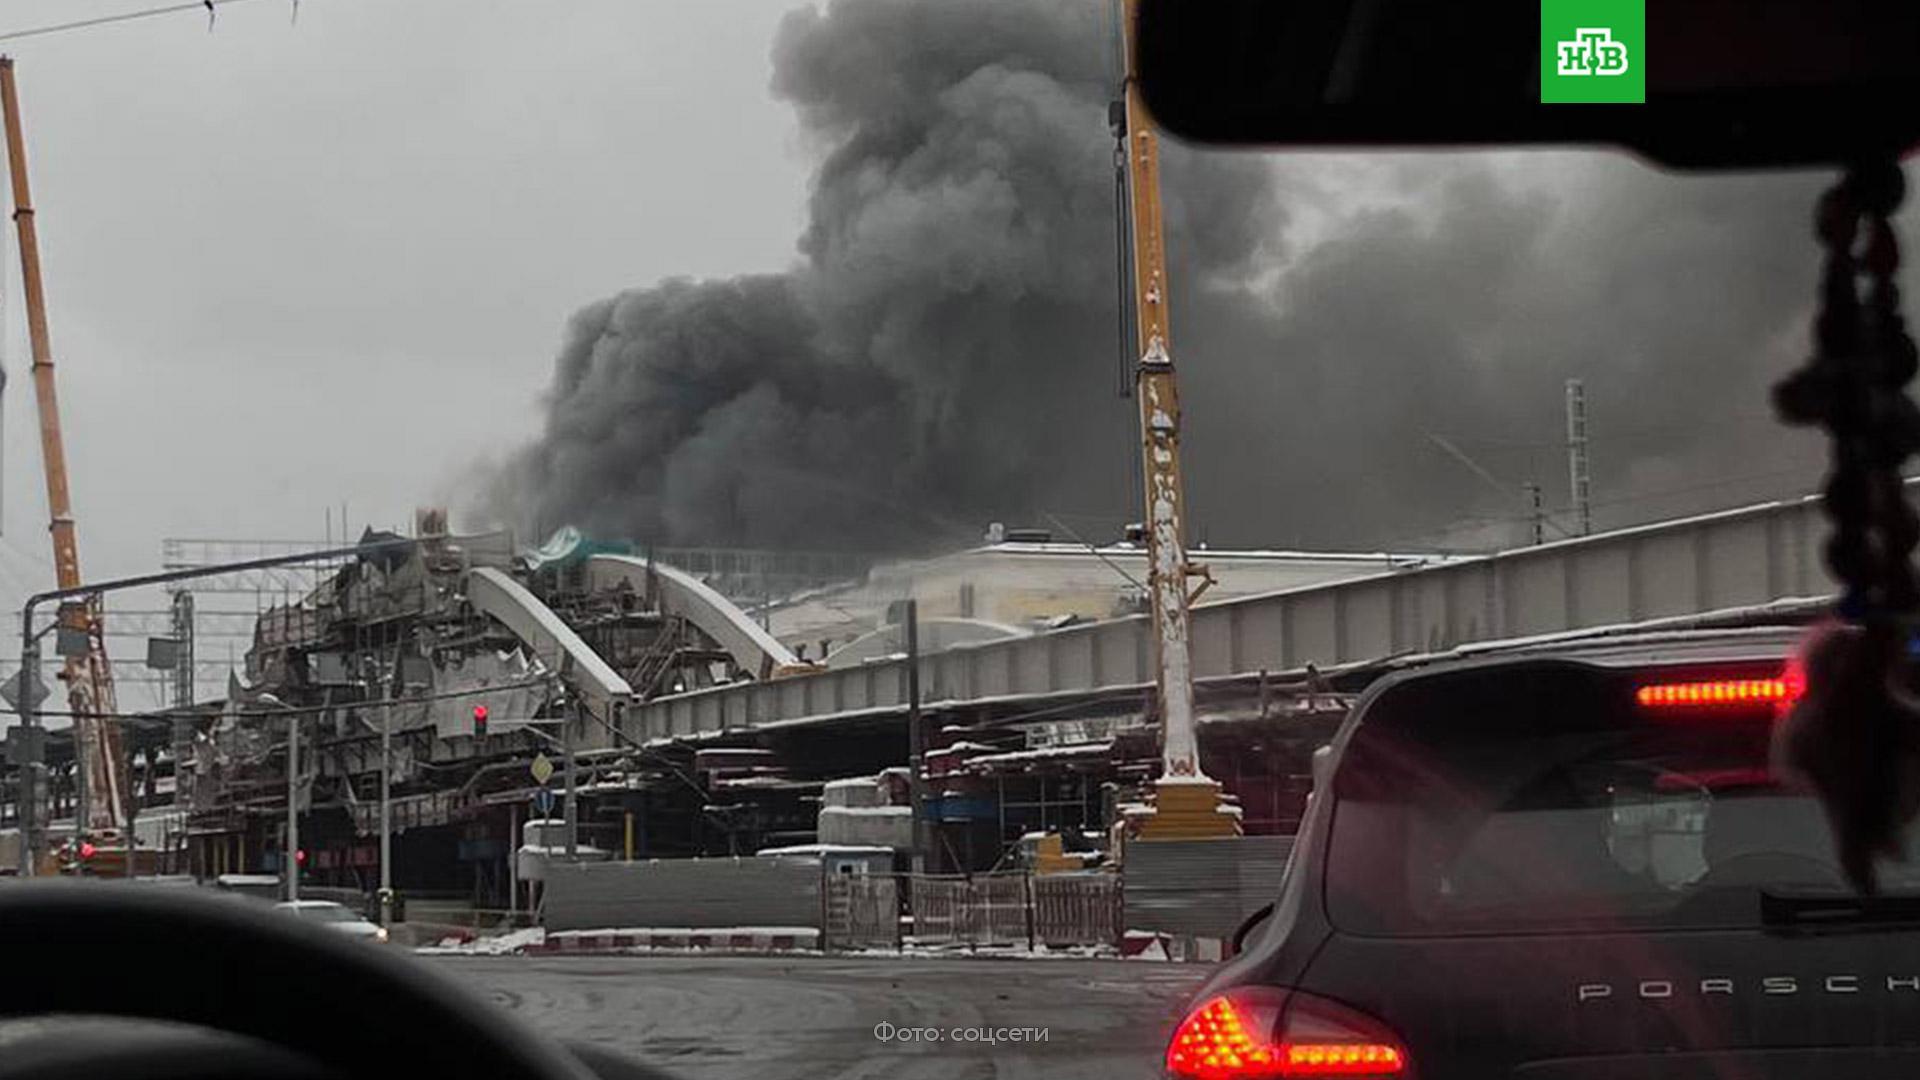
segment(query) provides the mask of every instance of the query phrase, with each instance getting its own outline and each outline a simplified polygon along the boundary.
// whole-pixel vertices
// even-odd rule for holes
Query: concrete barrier
[[[754,953],[818,950],[820,931],[812,927],[735,927],[731,928],[639,928],[566,931],[548,934],[542,943],[526,947],[522,952],[532,955],[573,955],[612,954],[655,950],[716,951]]]

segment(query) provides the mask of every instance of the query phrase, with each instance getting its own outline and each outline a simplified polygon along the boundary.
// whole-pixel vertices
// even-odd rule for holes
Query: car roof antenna
[[[1825,510],[1834,527],[1825,545],[1825,561],[1841,587],[1835,617],[1815,630],[1803,647],[1804,694],[1775,734],[1775,758],[1779,770],[1810,788],[1825,808],[1843,867],[1855,888],[1869,894],[1876,888],[1875,861],[1882,856],[1900,857],[1904,831],[1920,810],[1920,698],[1913,693],[1910,643],[1920,619],[1920,592],[1911,557],[1920,535],[1920,520],[1906,496],[1901,464],[1920,446],[1920,410],[1904,391],[1920,360],[1902,319],[1896,282],[1900,249],[1889,219],[1904,197],[1904,178],[1895,155],[1887,154],[1856,163],[1820,198],[1815,231],[1825,256],[1814,325],[1814,352],[1805,365],[1774,387],[1774,405],[1785,423],[1820,427],[1829,436],[1831,465],[1824,489]]]

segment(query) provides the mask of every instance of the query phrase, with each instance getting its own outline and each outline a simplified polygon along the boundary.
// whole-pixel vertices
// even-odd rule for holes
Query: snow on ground
[[[530,946],[538,946],[545,942],[546,930],[541,927],[532,927],[512,931],[504,934],[465,941],[455,938],[446,938],[436,945],[415,947],[415,952],[425,954],[504,955],[516,953]]]
[[[450,937],[434,945],[417,947],[414,952],[427,955],[515,955],[572,938],[583,947],[562,951],[579,955],[610,954],[655,954],[737,952],[818,952],[818,929],[806,927],[752,927],[694,928],[629,927],[556,932],[552,935],[538,927],[464,941]],[[1056,960],[1122,958],[1122,951],[1110,945],[1052,947],[1020,943],[971,945],[956,942],[922,943],[908,936],[899,948],[874,947],[833,951],[835,955],[845,956],[944,959],[958,958]],[[1153,941],[1125,959],[1165,962],[1173,959],[1156,934]],[[681,943],[697,935],[713,943],[700,945]],[[727,944],[728,938],[753,938],[755,944]],[[776,937],[791,940],[792,945],[781,949],[771,943]],[[613,945],[614,938],[626,939],[634,944]]]

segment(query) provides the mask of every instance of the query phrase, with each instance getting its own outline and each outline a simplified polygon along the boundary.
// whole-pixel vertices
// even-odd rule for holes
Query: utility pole
[[[566,858],[569,863],[577,862],[577,776],[574,747],[574,722],[581,720],[584,706],[581,695],[576,687],[573,697],[571,715],[564,720],[562,725],[564,766],[565,809],[564,813],[565,851]]]
[[[1567,379],[1565,386],[1565,397],[1570,496],[1579,536],[1591,534],[1591,516],[1587,416],[1583,382],[1579,379]]]
[[[173,592],[171,599],[171,635],[176,642],[173,703],[175,710],[171,725],[171,749],[174,773],[174,803],[176,808],[191,815],[194,777],[190,762],[194,755],[194,726],[191,715],[195,694],[194,638],[195,634],[194,599],[191,591],[181,589]],[[170,853],[169,859],[177,862],[184,861],[186,850],[186,833],[183,828],[178,848]],[[182,867],[175,865],[173,871],[178,872]]]
[[[1531,543],[1536,546],[1544,543],[1544,517],[1541,486],[1537,483],[1529,482],[1524,485],[1530,504]]]
[[[57,398],[53,361],[13,59],[0,55],[0,117],[4,123],[31,352],[57,588],[75,589],[82,583]],[[89,743],[89,756],[75,760],[82,772],[98,767],[99,791],[89,790],[89,800],[75,809],[77,831],[97,824],[110,831],[121,823],[123,800],[131,794],[122,790],[118,731],[98,720],[117,711],[101,633],[97,596],[62,612],[77,619],[90,644],[85,654],[66,658],[65,671],[75,735]],[[23,830],[32,848],[45,843],[41,807],[34,806],[30,828]],[[30,728],[38,721],[31,706],[19,710],[23,725]],[[25,765],[28,772],[36,771],[41,759],[34,754]],[[132,858],[132,836],[127,837],[128,857]]]
[[[174,593],[171,599],[171,635],[177,643],[173,700],[174,707],[183,709],[191,707],[195,698],[195,667],[194,648],[195,622],[194,597],[191,591],[183,589]]]
[[[76,722],[69,726],[74,772],[74,822],[71,843],[75,851],[87,836],[89,823],[86,812],[91,792],[86,764],[89,748],[86,728]]]
[[[379,848],[380,867],[379,908],[380,925],[384,927],[391,925],[393,910],[390,777],[392,762],[391,743],[392,701],[398,671],[385,677],[386,684],[382,711],[379,822],[380,835]]]
[[[289,712],[287,752],[287,800],[286,837],[282,855],[285,878],[286,900],[298,901],[300,869],[298,857],[299,845],[298,812],[299,749],[298,745],[299,717],[298,712]]]
[[[19,756],[16,766],[17,813],[20,833],[16,874],[23,879],[36,875],[47,844],[47,820],[50,815],[49,792],[45,776],[43,732],[36,724],[37,699],[35,695],[39,666],[39,648],[30,613],[23,618],[20,693],[17,708],[22,727]]]
[[[519,802],[509,803],[509,843],[507,857],[509,880],[509,927],[516,925],[519,907],[520,882],[519,873],[519,850],[522,845],[522,834]]]
[[[1195,721],[1190,642],[1190,576],[1211,580],[1187,559],[1182,533],[1184,509],[1179,440],[1180,412],[1168,317],[1169,289],[1159,182],[1157,136],[1139,89],[1135,48],[1139,0],[1124,0],[1123,29],[1127,74],[1124,87],[1124,128],[1130,209],[1135,320],[1140,353],[1134,377],[1141,427],[1146,542],[1163,759],[1156,786],[1154,813],[1143,826],[1143,840],[1231,836],[1239,833],[1238,819],[1225,811],[1218,784],[1201,771]]]
[[[120,765],[127,782],[127,796],[124,803],[125,815],[125,859],[123,867],[123,876],[131,880],[137,876],[136,858],[137,852],[137,835],[135,826],[141,798],[140,787],[134,766],[133,751],[130,747]],[[153,762],[149,759],[150,769]]]
[[[909,598],[900,605],[905,641],[910,775],[909,780],[909,794],[911,809],[912,853],[912,870],[915,875],[927,872],[928,857],[931,853],[928,823],[926,819],[926,795],[924,773],[925,740],[920,702],[917,600]]]

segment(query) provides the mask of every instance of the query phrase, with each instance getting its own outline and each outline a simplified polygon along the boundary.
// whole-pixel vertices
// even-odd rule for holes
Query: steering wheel
[[[254,1075],[325,1074],[349,1077],[406,1076],[411,1080],[593,1080],[595,1074],[560,1046],[430,968],[270,909],[256,901],[181,888],[103,882],[55,881],[0,884],[0,956],[7,957],[6,976],[0,979],[0,1020],[73,1013],[186,1026],[234,1036],[202,1056],[203,1072],[231,1076],[251,1050]],[[88,1049],[66,1039],[67,1067],[20,1075],[101,1076],[73,1056]],[[307,1068],[284,1069],[278,1065],[305,1060]],[[0,1067],[14,1054],[0,1045]]]

